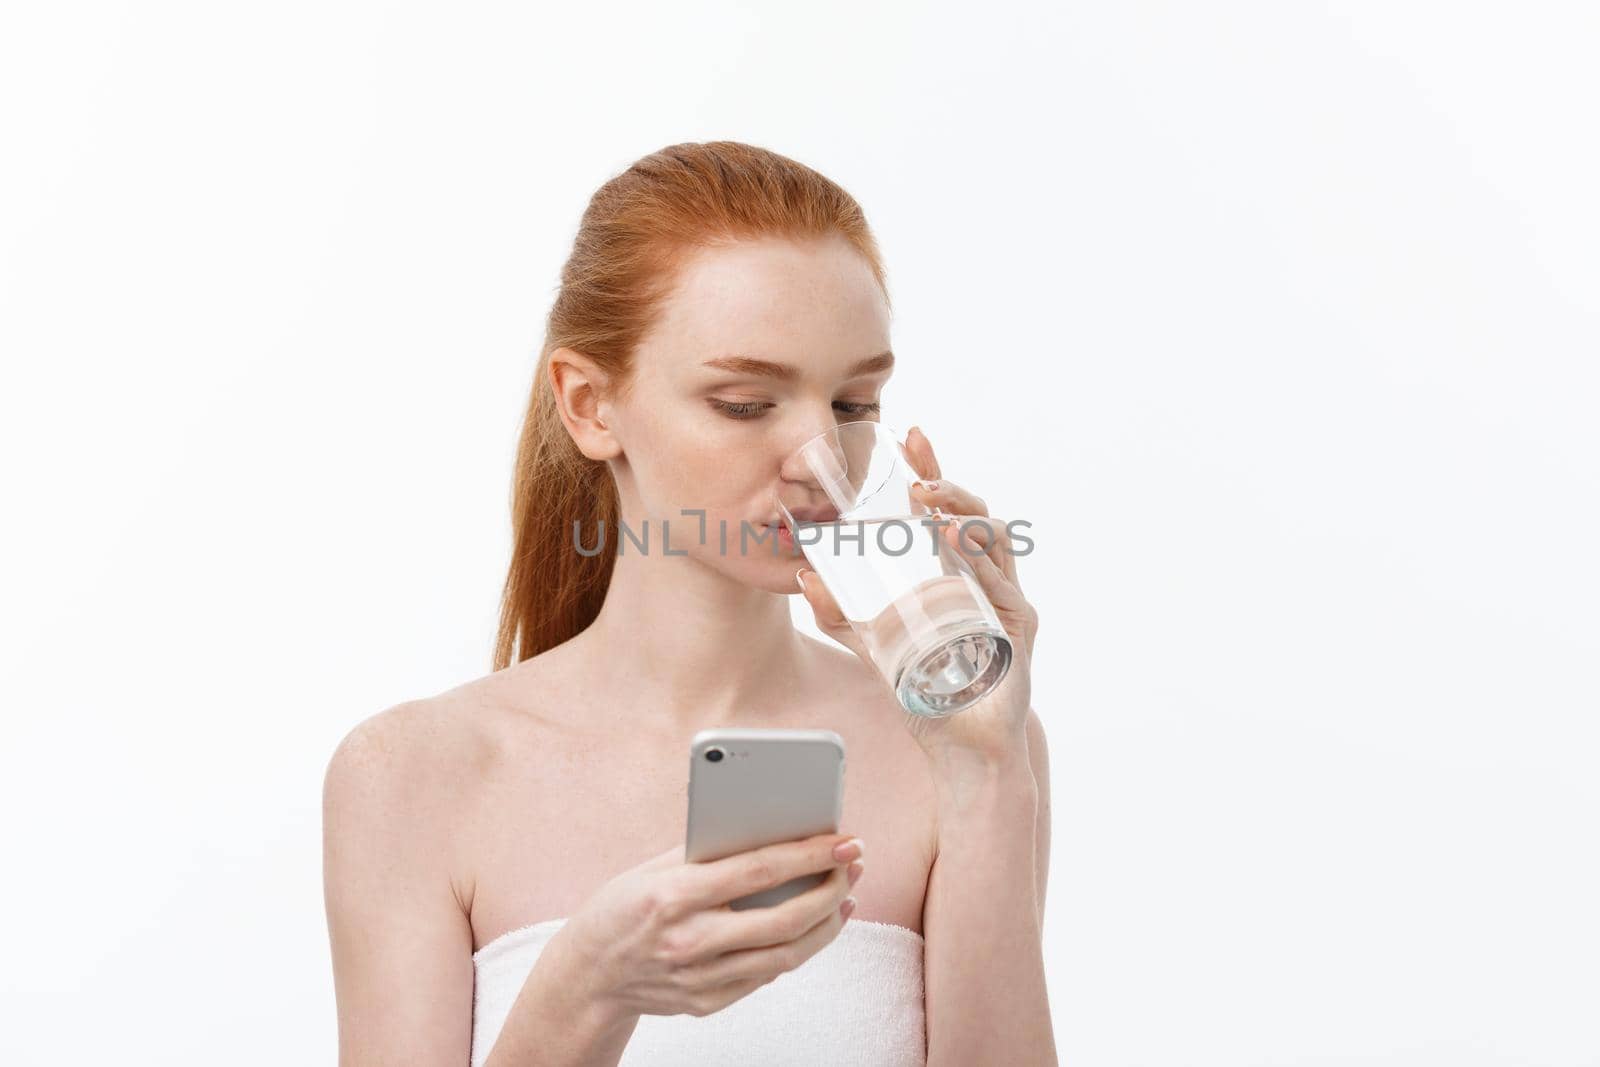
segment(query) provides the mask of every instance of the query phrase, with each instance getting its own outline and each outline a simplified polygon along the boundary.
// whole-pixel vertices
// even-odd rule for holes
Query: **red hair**
[[[638,160],[597,189],[584,212],[552,307],[519,440],[511,501],[512,555],[502,595],[493,669],[498,670],[559,645],[587,627],[599,613],[613,569],[620,501],[608,465],[582,455],[559,417],[549,365],[550,352],[565,347],[584,354],[609,375],[621,395],[629,389],[634,349],[657,317],[678,265],[693,250],[745,239],[779,237],[806,240],[841,235],[864,257],[888,301],[887,282],[878,247],[858,203],[838,185],[801,163],[765,149],[733,141],[673,144]],[[588,542],[605,522],[607,550],[588,557],[577,551],[571,538],[574,520]]]

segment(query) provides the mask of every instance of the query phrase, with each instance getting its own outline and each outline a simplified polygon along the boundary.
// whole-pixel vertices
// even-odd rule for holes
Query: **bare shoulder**
[[[349,730],[336,746],[325,769],[322,794],[327,877],[357,884],[375,875],[374,866],[393,872],[403,862],[416,875],[446,887],[464,912],[472,890],[459,879],[453,859],[441,846],[447,843],[458,810],[460,769],[471,748],[457,720],[436,697],[404,702],[367,717]]]
[[[927,762],[906,724],[907,715],[879,674],[849,650],[806,636],[813,657],[812,676],[826,680],[827,698],[816,703],[825,709],[852,749],[873,760],[884,774],[893,776],[899,789],[917,789],[916,796],[930,797],[933,785]]]
[[[469,845],[460,832],[460,817],[474,762],[484,760],[485,742],[458,690],[447,694],[400,703],[363,719],[346,732],[329,758],[323,781],[324,888],[339,1014],[340,1061],[439,1062],[458,1056],[471,1040],[473,932],[469,917],[476,884],[466,863]]]
[[[348,808],[365,808],[370,817],[398,817],[414,831],[459,821],[478,784],[489,780],[503,756],[518,711],[508,703],[504,672],[496,672],[433,695],[393,705],[357,723],[335,748],[322,783],[326,817]]]
[[[361,720],[344,735],[329,759],[325,775],[325,794],[335,797],[355,790],[370,796],[376,789],[395,801],[402,794],[419,792],[448,781],[464,760],[469,762],[480,741],[467,718],[461,714],[460,702],[447,694],[402,702]]]
[[[870,698],[883,697],[893,704],[893,698],[879,676],[855,654],[835,644],[820,640],[808,634],[801,635],[819,669],[818,677],[828,677],[831,686],[841,684],[847,687],[846,691],[854,696]]]
[[[1047,737],[1043,722],[1036,710],[1030,707],[1026,724],[1026,736],[1028,741],[1031,764],[1036,776],[1047,776],[1049,766]]]

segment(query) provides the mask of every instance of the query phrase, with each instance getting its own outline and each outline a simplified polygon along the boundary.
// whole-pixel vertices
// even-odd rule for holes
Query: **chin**
[[[745,585],[774,593],[802,595],[795,579],[796,570],[808,565],[802,553],[773,555],[764,551],[752,550],[747,556],[713,557],[705,562],[724,575]]]

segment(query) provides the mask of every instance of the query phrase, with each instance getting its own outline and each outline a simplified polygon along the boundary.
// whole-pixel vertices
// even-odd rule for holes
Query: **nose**
[[[830,423],[827,427],[797,440],[784,460],[782,477],[776,492],[777,499],[785,510],[801,521],[831,521],[851,506],[855,494],[849,457],[835,425]]]
[[[841,473],[845,457],[833,432],[837,426],[830,410],[828,419],[812,418],[801,421],[793,433],[787,435],[781,446],[785,450],[779,473],[783,481],[813,486],[818,485],[819,473],[825,477],[836,477]]]

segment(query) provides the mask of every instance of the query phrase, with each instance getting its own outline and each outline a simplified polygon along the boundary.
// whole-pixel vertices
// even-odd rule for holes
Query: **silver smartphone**
[[[843,739],[834,731],[821,729],[713,728],[698,732],[691,738],[686,858],[690,862],[709,861],[762,846],[840,830],[845,756]],[[728,902],[734,910],[775,905],[824,881],[828,872],[821,870]]]

